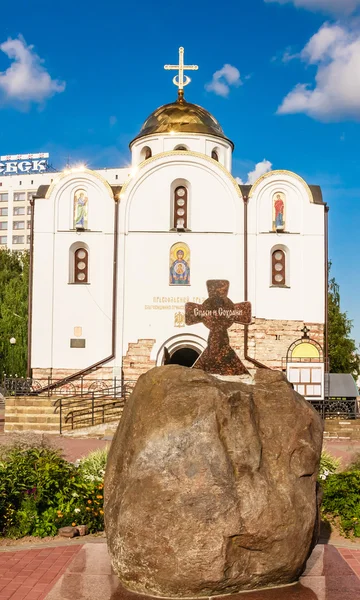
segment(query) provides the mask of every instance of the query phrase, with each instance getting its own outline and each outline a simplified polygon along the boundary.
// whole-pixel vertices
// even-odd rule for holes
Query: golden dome
[[[189,103],[184,100],[178,100],[175,102],[164,105],[155,110],[146,120],[143,125],[140,132],[130,144],[142,137],[155,134],[185,133],[197,133],[215,136],[227,140],[233,147],[233,144],[225,135],[218,121],[205,109],[195,104]]]

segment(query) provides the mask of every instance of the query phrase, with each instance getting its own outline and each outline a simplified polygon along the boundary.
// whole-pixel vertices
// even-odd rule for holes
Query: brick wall
[[[137,380],[139,376],[155,366],[155,360],[150,360],[151,351],[155,343],[156,339],[140,339],[135,343],[129,343],[128,350],[125,357],[123,359],[123,370],[124,380]]]
[[[248,353],[250,357],[255,359],[269,367],[275,369],[280,369],[285,368],[285,359],[289,346],[304,334],[300,331],[304,326],[303,321],[271,320],[255,318],[253,322],[249,327],[248,346]],[[229,333],[230,344],[236,351],[240,357],[244,357],[244,326],[235,324],[230,328]],[[310,331],[309,336],[316,341],[323,347],[324,339],[324,325],[320,323],[308,323],[306,324]]]

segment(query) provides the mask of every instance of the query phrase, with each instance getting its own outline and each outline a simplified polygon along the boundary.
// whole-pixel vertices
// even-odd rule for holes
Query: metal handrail
[[[103,422],[105,422],[105,408],[123,408],[128,397],[133,389],[135,382],[130,381],[128,386],[125,384],[108,389],[105,394],[100,390],[94,390],[85,394],[81,398],[77,395],[71,397],[67,396],[57,398],[53,405],[55,414],[59,411],[60,427],[60,435],[63,430],[63,422],[65,426],[69,422],[71,422],[71,429],[73,429],[75,420],[78,425],[80,421],[76,420],[76,417],[82,417],[82,422],[86,423],[90,421],[93,426],[96,414],[102,412],[103,416]],[[63,415],[66,410],[66,416]]]

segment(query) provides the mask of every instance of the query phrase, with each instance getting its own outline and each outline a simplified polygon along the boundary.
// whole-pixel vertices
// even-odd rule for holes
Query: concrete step
[[[38,424],[16,423],[5,423],[4,429],[5,433],[20,431],[48,432],[55,433],[59,434],[59,425],[43,424],[40,427]]]
[[[42,407],[43,406],[53,406],[53,400],[50,398],[26,397],[7,397],[6,400],[6,407],[13,406],[19,407],[24,406]]]
[[[45,406],[43,407],[21,406],[20,407],[16,406],[11,406],[6,408],[6,415],[15,414],[42,414],[54,414],[54,407]]]
[[[7,423],[36,423],[40,424],[47,423],[59,423],[59,415],[52,415],[48,416],[40,415],[6,415],[5,419]]]

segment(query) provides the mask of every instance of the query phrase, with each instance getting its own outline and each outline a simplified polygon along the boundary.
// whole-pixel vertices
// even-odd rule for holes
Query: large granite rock
[[[140,378],[127,404],[111,447],[105,479],[105,519],[109,550],[113,567],[124,585],[131,590],[152,595],[177,597],[213,595],[294,582],[302,573],[313,542],[317,510],[316,481],[322,442],[322,422],[310,405],[294,390],[279,371],[257,370],[254,385],[220,380],[201,371],[170,365],[153,369]]]

